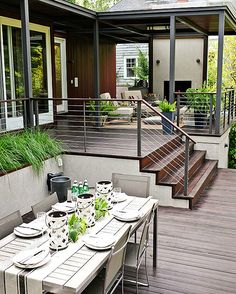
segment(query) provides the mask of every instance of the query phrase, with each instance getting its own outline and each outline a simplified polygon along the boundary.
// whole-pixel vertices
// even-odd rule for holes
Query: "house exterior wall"
[[[192,88],[196,88],[202,85],[203,77],[203,53],[204,43],[203,39],[176,39],[176,53],[175,76],[175,81],[192,81]],[[154,82],[154,93],[158,94],[159,98],[164,98],[164,81],[169,81],[169,60],[170,44],[169,39],[155,39],[154,42],[153,74]],[[156,64],[156,60],[160,60],[160,64]],[[200,63],[195,62],[198,59],[200,59]]]

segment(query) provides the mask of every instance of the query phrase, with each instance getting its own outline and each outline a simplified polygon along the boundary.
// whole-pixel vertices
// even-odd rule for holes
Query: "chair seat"
[[[147,124],[153,124],[153,125],[157,124],[161,124],[162,120],[163,119],[159,116],[151,116],[153,117],[148,117],[144,119],[144,123]]]
[[[126,253],[125,262],[124,261],[125,266],[135,268],[137,267],[137,260],[139,245],[138,243],[133,243],[129,242],[127,245]]]
[[[111,112],[118,115],[132,115],[134,111],[133,108],[129,107],[119,107],[115,110]]]
[[[103,294],[104,280],[101,276],[97,276],[90,284],[82,293],[85,294]]]

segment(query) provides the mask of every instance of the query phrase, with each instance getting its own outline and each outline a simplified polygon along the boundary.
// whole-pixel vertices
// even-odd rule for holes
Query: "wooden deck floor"
[[[158,222],[159,237],[158,242],[158,267],[155,271],[152,266],[151,247],[148,256],[148,271],[150,279],[150,287],[146,288],[140,287],[139,294],[235,294],[236,292],[236,171],[221,169],[209,189],[204,192],[201,201],[196,209],[192,211],[188,210],[171,208],[160,208]],[[125,294],[135,293],[135,288],[132,286],[125,286]],[[143,270],[141,268],[141,280],[144,281]],[[119,288],[115,293],[121,293]],[[30,221],[30,215],[26,220]],[[150,243],[152,243],[152,233],[151,238]]]
[[[160,208],[159,215],[159,239],[158,243],[159,249],[157,270],[153,270],[150,257],[151,251],[149,251],[148,270],[150,278],[150,287],[146,288],[140,287],[139,294],[151,294],[155,293],[170,294],[219,294],[236,293],[236,171],[223,169],[219,171],[217,176],[209,189],[203,193],[203,197],[197,208],[193,211],[180,209],[168,208]],[[135,293],[134,287],[125,287],[125,294]]]

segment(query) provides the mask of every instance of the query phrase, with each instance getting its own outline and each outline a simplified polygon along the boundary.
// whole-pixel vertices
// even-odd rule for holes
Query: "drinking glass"
[[[37,215],[37,219],[40,219],[45,220],[46,214],[46,212],[40,211],[42,212],[38,212]]]
[[[114,195],[117,195],[121,193],[121,187],[114,187],[113,190]]]

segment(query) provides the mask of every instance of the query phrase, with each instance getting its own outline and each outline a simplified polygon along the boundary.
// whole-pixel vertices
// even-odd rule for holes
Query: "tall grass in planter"
[[[51,138],[47,132],[38,130],[26,130],[22,133],[10,134],[6,134],[0,137],[0,169],[3,173],[7,173],[9,171],[17,169],[27,164],[32,165],[33,171],[39,174],[42,169],[44,164],[44,160],[53,157],[57,156],[63,152],[62,145],[57,139]]]

